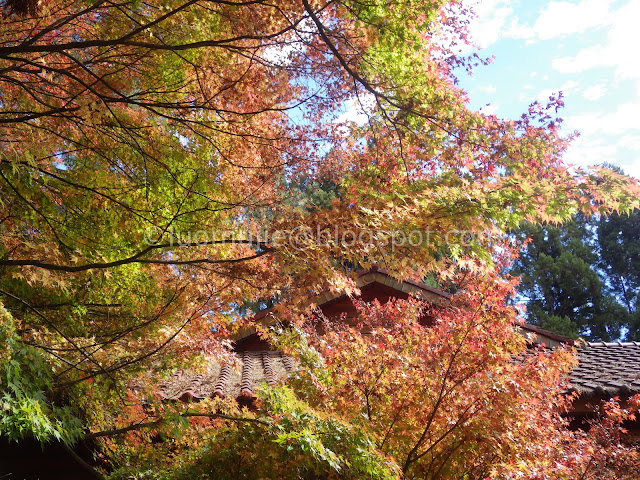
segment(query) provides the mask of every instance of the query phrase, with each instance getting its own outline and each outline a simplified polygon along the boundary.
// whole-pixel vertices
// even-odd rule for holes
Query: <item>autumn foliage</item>
[[[471,111],[456,76],[488,60],[458,53],[469,42],[466,27],[470,13],[462,1],[263,1],[223,0],[151,1],[58,0],[50,2],[4,2],[0,38],[0,298],[4,307],[0,334],[8,340],[0,372],[9,408],[0,433],[15,439],[30,435],[73,443],[98,438],[112,468],[183,469],[172,450],[186,452],[185,466],[216,465],[228,473],[231,458],[271,459],[257,464],[265,476],[368,476],[509,475],[519,469],[534,476],[553,456],[535,449],[562,444],[551,441],[522,448],[521,443],[557,423],[558,381],[567,364],[551,365],[563,352],[518,364],[508,360],[524,346],[511,331],[514,312],[503,301],[511,286],[495,274],[495,260],[507,230],[524,222],[561,222],[577,212],[605,214],[637,207],[640,190],[636,182],[603,167],[583,170],[565,165],[561,160],[571,138],[560,131],[561,94],[531,106],[517,121]],[[203,368],[206,356],[230,356],[230,335],[248,320],[239,314],[245,306],[277,301],[293,315],[301,315],[306,299],[324,290],[358,293],[351,273],[378,264],[398,278],[431,278],[442,286],[458,286],[460,277],[473,280],[430,331],[415,325],[416,303],[361,308],[361,322],[374,333],[362,338],[359,330],[332,323],[324,339],[308,339],[324,364],[322,373],[312,368],[297,380],[302,390],[278,389],[265,393],[264,410],[244,413],[228,402],[192,406],[159,404],[153,397],[154,379],[181,367]],[[303,192],[320,184],[332,185],[332,204],[321,208],[309,204]],[[211,449],[212,462],[207,464],[206,438],[225,448]],[[347,113],[361,107],[365,120],[353,123]],[[369,398],[370,416],[362,407],[362,398]],[[447,432],[454,424],[465,433]]]
[[[282,386],[264,387],[251,411],[236,409],[218,399],[189,405],[190,416],[205,415],[178,436],[170,430],[177,427],[164,405],[167,426],[154,425],[153,435],[166,440],[149,446],[149,432],[135,429],[113,446],[115,454],[137,452],[135,458],[173,478],[343,478],[429,479],[465,478],[534,479],[633,479],[639,470],[640,454],[626,439],[623,423],[636,417],[640,398],[630,399],[623,408],[616,400],[602,405],[590,429],[571,429],[565,416],[574,397],[566,393],[566,375],[576,362],[571,348],[528,347],[524,336],[515,330],[515,308],[504,305],[506,296],[512,293],[513,283],[487,277],[469,283],[446,309],[437,309],[434,325],[422,326],[420,320],[429,306],[414,299],[367,304],[357,301],[358,318],[330,320],[320,315],[310,315],[289,321],[297,326],[264,330],[279,346],[298,359],[297,373]],[[225,412],[217,418],[206,417],[207,412]]]
[[[338,321],[326,335],[304,334],[303,367],[297,380],[313,406],[362,429],[370,435],[380,455],[392,459],[398,478],[521,478],[605,478],[620,478],[626,467],[638,467],[638,451],[620,446],[619,423],[633,413],[609,406],[605,420],[588,433],[569,431],[562,415],[572,402],[564,392],[566,375],[575,363],[571,350],[559,349],[552,352],[543,347],[527,349],[525,339],[514,328],[515,311],[504,303],[514,284],[485,277],[468,285],[468,289],[455,296],[451,306],[436,311],[437,322],[427,328],[418,323],[420,305],[412,300],[358,306],[360,323],[350,327]],[[620,468],[614,472],[606,472],[611,463]]]

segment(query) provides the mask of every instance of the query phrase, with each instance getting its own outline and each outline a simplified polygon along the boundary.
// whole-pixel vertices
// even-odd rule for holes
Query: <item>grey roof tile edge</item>
[[[248,351],[239,354],[240,368],[235,368],[231,361],[221,366],[216,361],[211,362],[209,372],[205,374],[192,374],[187,371],[176,372],[160,384],[158,393],[163,400],[199,400],[210,397],[221,396],[250,399],[255,397],[255,392],[263,384],[274,386],[295,368],[295,362],[292,357],[277,351]]]

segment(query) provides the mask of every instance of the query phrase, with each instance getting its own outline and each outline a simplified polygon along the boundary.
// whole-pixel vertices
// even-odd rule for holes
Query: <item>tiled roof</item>
[[[288,375],[294,367],[293,359],[281,352],[273,351],[248,351],[239,354],[238,362],[222,364],[214,361],[209,364],[207,373],[198,373],[183,371],[177,373],[163,382],[160,386],[159,392],[161,397],[166,400],[194,400],[217,396],[227,396],[233,398],[252,398],[257,388],[264,383],[272,385]]]
[[[595,342],[584,345],[578,348],[577,352],[579,365],[571,372],[570,381],[573,388],[580,393],[588,396],[609,397],[621,395],[623,396],[640,393],[640,342],[628,342],[624,343],[618,342],[607,343],[603,342]]]
[[[207,373],[199,373],[182,371],[167,379],[160,387],[160,396],[167,400],[194,400],[217,396],[224,396],[249,399],[253,398],[257,389],[264,383],[272,385],[284,378],[295,368],[294,360],[281,352],[273,351],[247,351],[238,354],[238,362],[222,364],[214,361],[210,363]],[[578,366],[571,372],[570,379],[571,387],[585,396],[603,397],[624,396],[640,393],[640,342],[614,343],[599,342],[583,344],[577,348]]]

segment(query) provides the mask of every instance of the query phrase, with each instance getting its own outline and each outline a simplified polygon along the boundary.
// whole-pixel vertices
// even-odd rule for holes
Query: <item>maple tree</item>
[[[638,185],[630,179],[606,169],[568,169],[560,159],[570,140],[561,136],[556,112],[563,98],[553,96],[547,105],[535,104],[516,122],[468,110],[464,91],[456,86],[456,75],[484,59],[456,54],[458,45],[466,43],[467,8],[460,1],[407,1],[397,2],[214,0],[121,2],[65,0],[46,3],[6,1],[0,33],[0,293],[2,297],[3,377],[11,407],[0,432],[15,439],[32,432],[42,439],[57,437],[71,444],[113,422],[114,438],[128,419],[117,415],[136,406],[127,393],[133,379],[152,368],[157,371],[203,362],[203,354],[229,356],[228,334],[242,323],[231,314],[238,305],[275,296],[295,311],[309,296],[327,288],[356,291],[345,265],[381,265],[399,278],[437,273],[442,279],[455,279],[458,271],[477,276],[491,271],[495,253],[491,240],[523,222],[560,222],[573,214],[629,210],[638,204]],[[331,208],[309,208],[299,203],[300,185],[332,184]],[[300,418],[338,434],[344,426],[321,413]],[[347,105],[363,105],[368,120],[362,125],[343,120]],[[356,430],[348,447],[378,454]],[[236,421],[246,430],[262,423],[237,419],[213,418],[209,421]],[[239,443],[244,430],[228,430]],[[188,421],[176,410],[173,419]]]
[[[623,421],[634,419],[640,405],[640,396],[630,399],[624,408],[616,400],[601,406],[602,418],[588,431],[568,429],[568,420],[562,416],[573,400],[564,390],[567,373],[576,363],[570,348],[551,352],[544,347],[527,350],[525,338],[515,330],[516,308],[507,305],[506,297],[513,294],[514,281],[497,280],[492,274],[466,283],[465,287],[444,310],[414,299],[367,304],[356,301],[357,320],[327,319],[320,313],[302,316],[280,312],[288,327],[263,328],[261,332],[298,359],[298,368],[286,386],[266,386],[258,393],[257,408],[248,411],[218,397],[189,405],[189,413],[177,413],[174,406],[158,403],[153,414],[164,421],[141,423],[151,417],[138,411],[130,428],[121,430],[108,444],[121,466],[114,478],[128,478],[142,464],[169,478],[377,478],[392,479],[493,478],[634,479],[640,465],[640,451],[624,442]],[[419,320],[429,310],[439,318],[432,326],[424,326]],[[191,419],[190,428],[175,430],[187,418]],[[148,443],[153,439],[164,438],[172,441]]]
[[[564,392],[566,375],[576,362],[570,350],[557,349],[551,353],[545,348],[527,349],[525,338],[514,329],[516,310],[506,305],[506,298],[513,293],[514,281],[498,280],[491,274],[467,282],[446,308],[427,306],[438,320],[431,326],[421,325],[420,301],[391,301],[385,305],[358,303],[359,322],[352,326],[340,321],[324,325],[325,334],[319,335],[313,325],[308,324],[304,333],[279,340],[298,352],[303,366],[292,385],[305,393],[301,396],[314,407],[367,433],[381,458],[393,467],[388,478],[520,478],[523,474],[530,478],[634,478],[640,463],[639,451],[621,443],[622,421],[635,418],[639,403],[639,395],[629,401],[627,410],[615,402],[603,406],[605,419],[587,433],[569,431],[561,415],[573,400]],[[349,468],[350,457],[346,455],[341,458],[345,468]]]

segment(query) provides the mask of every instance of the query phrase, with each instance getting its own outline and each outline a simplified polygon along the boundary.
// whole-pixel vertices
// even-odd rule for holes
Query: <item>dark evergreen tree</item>
[[[636,210],[628,214],[616,214],[606,217],[593,217],[588,220],[583,217],[577,217],[562,226],[524,227],[514,233],[519,237],[532,239],[513,267],[512,273],[521,276],[520,295],[527,303],[527,321],[567,336],[580,336],[590,340],[640,340],[640,315],[638,311],[640,292],[640,211]],[[624,173],[618,166],[604,165],[620,174]]]
[[[623,214],[614,214],[609,217],[600,219],[597,225],[597,235],[599,251],[599,265],[606,277],[606,283],[608,288],[625,310],[628,318],[628,329],[627,340],[640,340],[640,314],[639,310],[640,302],[640,212],[636,210],[629,215]]]
[[[572,337],[579,336],[589,340],[609,341],[623,339],[631,340],[639,338],[640,324],[637,311],[640,282],[640,214],[636,211],[629,215],[617,215],[607,218],[585,220],[584,216],[560,226],[525,226],[513,233],[522,239],[530,237],[530,242],[521,253],[520,257],[513,266],[512,273],[522,277],[518,293],[527,305],[527,321],[560,334]]]

